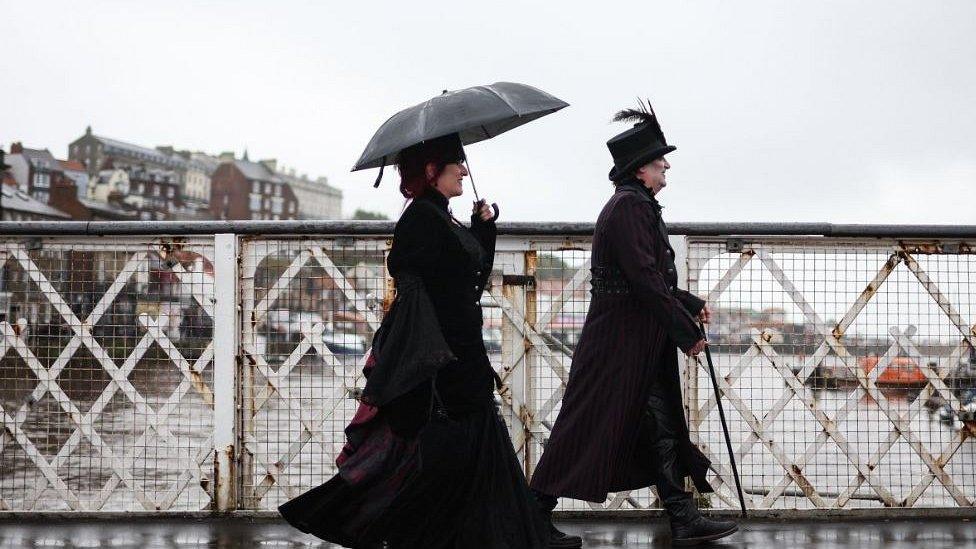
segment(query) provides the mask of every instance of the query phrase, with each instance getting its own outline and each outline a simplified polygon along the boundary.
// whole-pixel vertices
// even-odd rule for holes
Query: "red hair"
[[[409,200],[423,196],[432,185],[433,181],[440,175],[447,163],[428,158],[418,154],[405,154],[401,153],[397,165],[401,180],[399,188],[402,195]],[[427,178],[426,167],[429,161],[435,164],[435,172],[432,178]]]
[[[447,164],[460,162],[466,159],[458,134],[450,134],[445,136],[423,142],[404,149],[398,154],[396,164],[401,178],[400,191],[406,199],[417,198],[424,195],[444,169]],[[428,163],[433,163],[435,168],[433,177],[427,178],[426,168]]]

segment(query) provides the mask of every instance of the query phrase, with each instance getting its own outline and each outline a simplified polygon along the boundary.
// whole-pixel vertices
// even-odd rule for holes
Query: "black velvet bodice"
[[[392,247],[387,261],[390,272],[395,280],[403,273],[412,273],[420,277],[433,305],[444,337],[458,361],[444,368],[438,375],[438,387],[444,401],[460,403],[490,395],[493,376],[482,339],[483,320],[480,300],[489,278],[493,261],[496,233],[495,223],[472,219],[471,228],[463,226],[450,215],[447,198],[432,190],[412,201],[396,224]]]

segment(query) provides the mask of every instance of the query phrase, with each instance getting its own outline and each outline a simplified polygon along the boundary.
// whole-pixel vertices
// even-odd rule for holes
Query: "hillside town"
[[[287,220],[300,219],[341,219],[343,193],[324,177],[313,178],[283,166],[275,159],[252,160],[246,150],[239,158],[232,152],[210,153],[180,149],[170,145],[149,147],[97,134],[88,126],[82,135],[68,144],[65,157],[57,156],[48,148],[31,148],[18,141],[11,144],[6,152],[0,208],[2,221],[17,221]]]

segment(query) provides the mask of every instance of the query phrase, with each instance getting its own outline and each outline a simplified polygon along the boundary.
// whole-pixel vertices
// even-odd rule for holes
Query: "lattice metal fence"
[[[213,353],[213,285],[212,246],[205,241],[125,239],[99,241],[55,238],[0,243],[0,399],[0,510],[195,510],[209,507],[213,444],[211,437],[213,396],[209,366]]]
[[[246,240],[242,249],[242,332],[241,345],[242,507],[257,509],[274,509],[281,503],[322,482],[335,473],[334,461],[345,441],[343,429],[356,412],[355,388],[363,386],[362,370],[365,354],[380,321],[387,292],[385,265],[386,239],[356,238],[316,239],[254,239]]]
[[[280,503],[329,478],[344,440],[343,429],[354,414],[365,354],[393,290],[385,270],[388,236],[351,232],[329,237],[219,235],[215,237],[94,239],[90,237],[0,240],[0,315],[0,510],[274,510]],[[708,297],[714,318],[709,330],[743,482],[751,508],[971,507],[976,494],[972,416],[976,306],[975,254],[966,244],[913,245],[875,239],[676,237],[674,243],[691,290]],[[504,383],[497,399],[527,473],[531,473],[558,412],[573,352],[589,303],[589,238],[548,233],[545,237],[501,236],[490,286],[484,298],[486,348]],[[694,437],[715,461],[717,494],[702,501],[714,507],[736,507],[711,388],[705,370],[694,361],[683,361],[688,416]],[[652,489],[614,494],[602,505],[564,500],[562,510],[645,509],[657,506]]]
[[[976,448],[973,444],[976,364],[976,253],[955,242],[922,243],[870,240],[761,238],[728,240],[695,238],[690,245],[691,289],[707,297],[715,316],[709,330],[744,486],[752,508],[811,508],[972,506],[976,495]],[[691,430],[719,463],[717,506],[737,506],[730,484],[721,430],[706,370],[692,365],[688,372]]]

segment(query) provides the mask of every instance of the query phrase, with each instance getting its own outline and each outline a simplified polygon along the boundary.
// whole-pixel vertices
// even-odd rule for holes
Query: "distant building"
[[[23,147],[20,142],[16,142],[11,145],[10,153],[7,157],[7,164],[11,166],[9,171],[17,183],[19,189],[38,201],[46,204],[49,199],[52,178],[57,174],[62,173],[59,161],[46,149],[32,149]]]
[[[127,167],[101,170],[89,186],[89,200],[115,207],[127,215],[142,220],[166,220],[177,216],[183,209],[183,200],[173,171],[139,167]]]
[[[174,171],[168,170],[140,168],[129,169],[129,194],[122,199],[123,203],[132,206],[138,213],[139,220],[164,220],[172,218],[175,213],[183,208],[183,202],[179,180],[177,175]]]
[[[177,150],[170,146],[157,146],[157,150],[166,154],[182,158],[186,162],[182,174],[182,194],[188,208],[199,210],[208,210],[211,191],[211,178],[220,163],[219,158],[197,151]]]
[[[187,170],[184,183],[184,197],[188,204],[196,208],[205,210],[209,209],[209,205],[211,194],[211,179],[214,173],[219,166],[220,162],[218,158],[199,152],[194,152],[189,154]]]
[[[2,208],[2,221],[62,221],[71,219],[70,215],[32,197],[15,185],[16,181],[10,177],[0,188],[1,195],[0,200],[0,208]]]
[[[83,198],[87,197],[87,190],[89,179],[86,166],[78,160],[59,160],[60,167],[65,176],[72,180],[75,184],[78,198]]]
[[[120,207],[81,196],[76,183],[69,176],[65,175],[55,179],[52,183],[50,205],[68,214],[74,220],[91,221],[138,220],[138,212],[134,210],[126,210]]]
[[[298,218],[298,200],[290,185],[279,174],[275,173],[273,164],[250,162],[245,152],[244,159],[238,160],[225,158],[214,173],[211,180],[211,189],[210,212],[214,219],[251,219],[282,220]]]
[[[297,176],[293,169],[286,173],[276,172],[279,176],[289,184],[298,200],[299,208],[298,219],[342,219],[342,190],[328,185],[328,178],[320,177],[313,181],[304,174]],[[273,159],[262,163],[270,162],[275,163]]]
[[[149,169],[169,170],[174,172],[181,178],[186,169],[186,160],[180,156],[114,139],[104,137],[93,134],[90,125],[84,135],[69,144],[69,160],[76,160],[81,162],[87,167],[89,176],[93,178],[103,169],[132,167],[139,166]]]

